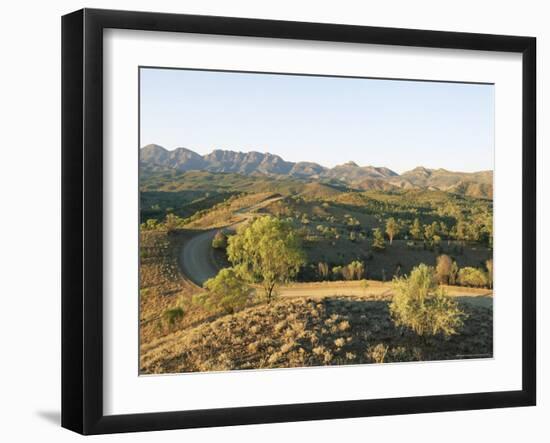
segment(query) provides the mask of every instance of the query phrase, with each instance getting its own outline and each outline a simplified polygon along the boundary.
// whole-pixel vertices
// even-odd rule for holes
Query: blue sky
[[[268,152],[279,155],[288,161],[313,161],[329,167],[352,160],[360,165],[386,166],[399,173],[420,166],[461,171],[493,170],[494,134],[494,86],[470,84],[263,74],[142,68],[140,88],[141,111],[140,115],[141,145],[158,144],[170,150],[182,146],[204,154],[216,149]]]

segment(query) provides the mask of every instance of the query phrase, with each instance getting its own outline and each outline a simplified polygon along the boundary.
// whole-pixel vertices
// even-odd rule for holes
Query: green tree
[[[415,219],[410,230],[410,233],[413,239],[418,240],[420,240],[422,236],[422,231],[420,223],[418,218],[415,218]]]
[[[212,241],[212,247],[215,249],[225,249],[227,246],[227,235],[220,230],[218,231],[217,231]]]
[[[395,278],[393,282],[394,290],[394,296],[390,305],[390,313],[396,326],[403,326],[411,329],[420,336],[441,334],[449,336],[457,333],[463,324],[464,313],[459,308],[456,302],[448,295],[442,287],[438,286],[435,277],[434,268],[421,264],[412,270],[409,277]]]
[[[386,226],[385,230],[387,235],[388,236],[390,245],[392,244],[394,236],[398,234],[400,229],[399,226],[398,222],[392,217],[390,217],[386,222]]]
[[[276,285],[285,283],[295,276],[301,266],[305,264],[305,255],[301,248],[300,239],[290,223],[270,216],[266,216],[254,220],[250,225],[240,228],[237,233],[229,238],[227,250],[228,258],[233,264],[236,271],[241,277],[248,281],[261,284],[267,303],[271,302]]]
[[[208,291],[203,294],[196,295],[193,300],[209,310],[221,310],[227,313],[233,313],[245,307],[250,300],[252,295],[252,290],[245,280],[232,268],[224,268],[218,272],[216,276],[206,281],[203,286]]]
[[[373,231],[373,243],[372,245],[373,249],[380,251],[385,249],[385,242],[384,237],[380,228],[375,228]]]

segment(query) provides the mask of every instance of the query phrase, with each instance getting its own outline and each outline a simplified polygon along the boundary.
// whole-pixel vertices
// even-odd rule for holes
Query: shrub
[[[337,279],[342,275],[343,267],[341,266],[335,266],[334,268],[333,266],[332,272],[335,278],[336,279]]]
[[[155,219],[148,219],[146,222],[141,224],[142,229],[147,230],[154,230],[158,228],[159,226],[159,224],[157,220]]]
[[[365,268],[363,263],[359,261],[353,261],[346,266],[342,267],[341,273],[345,280],[361,280],[364,274]]]
[[[341,337],[334,340],[334,343],[337,348],[340,348],[344,346],[345,342],[344,338],[341,338]]]
[[[369,347],[367,351],[367,355],[370,359],[376,363],[384,363],[385,358],[388,351],[388,347],[381,343],[380,343],[375,346],[371,347]]]
[[[390,313],[396,326],[403,326],[411,329],[420,336],[441,334],[448,336],[455,334],[463,324],[464,313],[459,308],[456,302],[448,296],[442,287],[438,287],[435,277],[434,268],[422,264],[412,270],[409,277],[394,278],[394,296],[390,306]]]
[[[471,267],[466,267],[459,270],[458,276],[458,281],[460,285],[465,286],[479,287],[483,287],[488,285],[488,281],[487,277],[483,271],[479,269]]]
[[[176,307],[178,308],[169,309],[164,312],[164,317],[170,326],[172,326],[177,322],[178,322],[182,319],[184,315],[184,310],[180,307]]]
[[[349,321],[345,320],[343,321],[341,321],[338,325],[338,329],[341,331],[345,331],[349,329],[350,329],[351,325],[350,325]]]
[[[183,225],[183,219],[172,213],[168,213],[165,218],[164,224],[165,230],[169,233],[176,231],[179,227]]]
[[[217,231],[212,241],[212,247],[215,249],[225,249],[227,246],[227,236],[220,230],[221,231]]]
[[[318,272],[321,279],[326,279],[329,277],[330,271],[329,265],[325,262],[319,262],[318,265]]]
[[[203,306],[208,310],[221,310],[227,313],[232,313],[245,307],[251,298],[252,290],[240,276],[235,272],[233,268],[224,268],[214,277],[206,281],[204,285],[208,292],[204,294],[199,294],[194,297],[194,301]]]
[[[373,239],[372,248],[378,251],[381,251],[385,249],[385,242],[384,237],[380,228],[375,228],[373,231]]]

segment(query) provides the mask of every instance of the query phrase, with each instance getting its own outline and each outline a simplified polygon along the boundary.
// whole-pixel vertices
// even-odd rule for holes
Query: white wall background
[[[212,0],[172,2],[165,0],[150,2],[141,0],[81,1],[54,0],[49,2],[14,1],[3,4],[0,46],[0,270],[0,439],[9,442],[40,440],[62,442],[84,438],[59,427],[60,401],[60,16],[82,7],[126,9],[356,24],[536,36],[538,43],[539,227],[548,222],[548,203],[542,206],[543,196],[550,195],[549,181],[542,178],[543,171],[550,173],[549,156],[542,156],[544,137],[550,117],[550,94],[541,80],[550,75],[550,30],[545,2],[533,0],[515,1],[476,1],[446,2],[425,0],[361,1],[280,0],[276,1]],[[550,304],[544,297],[550,286],[539,278],[539,407],[298,423],[121,435],[96,437],[93,441],[222,441],[226,442],[335,441],[342,439],[358,439],[376,441],[440,442],[489,441],[547,441],[550,437],[550,384],[547,376],[550,372],[550,326],[543,321]],[[539,238],[539,276],[550,264],[550,246],[547,233],[541,232]]]

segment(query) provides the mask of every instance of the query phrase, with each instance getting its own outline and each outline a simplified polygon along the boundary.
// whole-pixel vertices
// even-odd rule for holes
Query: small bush
[[[380,228],[375,228],[373,231],[373,239],[372,248],[375,250],[379,251],[383,251],[385,248],[385,242],[384,237]]]
[[[441,334],[448,336],[456,334],[463,323],[464,314],[453,299],[447,295],[443,288],[437,286],[433,268],[422,264],[413,269],[409,277],[398,278],[394,279],[394,296],[390,306],[390,313],[396,326],[404,326],[413,330],[416,334],[423,336]]]
[[[367,351],[367,357],[371,360],[376,363],[384,363],[388,350],[387,346],[381,343],[380,343],[375,346],[369,347]]]
[[[333,275],[336,280],[342,276],[343,267],[341,266],[334,266],[332,270]]]
[[[341,321],[338,325],[338,329],[341,331],[345,331],[349,329],[350,329],[351,325],[350,325],[349,321],[345,320],[343,321]]]
[[[486,274],[481,270],[476,268],[470,267],[466,267],[459,270],[458,279],[459,284],[463,286],[482,287],[488,286],[488,280]]]
[[[176,307],[178,308],[169,309],[164,312],[164,317],[170,326],[172,326],[178,322],[182,319],[184,315],[184,310],[180,307]]]
[[[220,249],[224,250],[227,246],[227,236],[220,230],[221,231],[217,231],[212,241],[212,248],[216,249]]]
[[[312,351],[314,354],[319,356],[324,354],[326,350],[323,346],[317,346],[312,349]]]
[[[204,285],[208,292],[204,294],[199,294],[194,297],[194,301],[209,310],[221,310],[227,313],[233,313],[245,307],[251,299],[252,291],[245,281],[235,272],[233,268],[224,268],[214,277],[206,281]]]
[[[345,339],[340,337],[334,340],[334,343],[337,348],[340,348],[344,346],[345,344]]]

